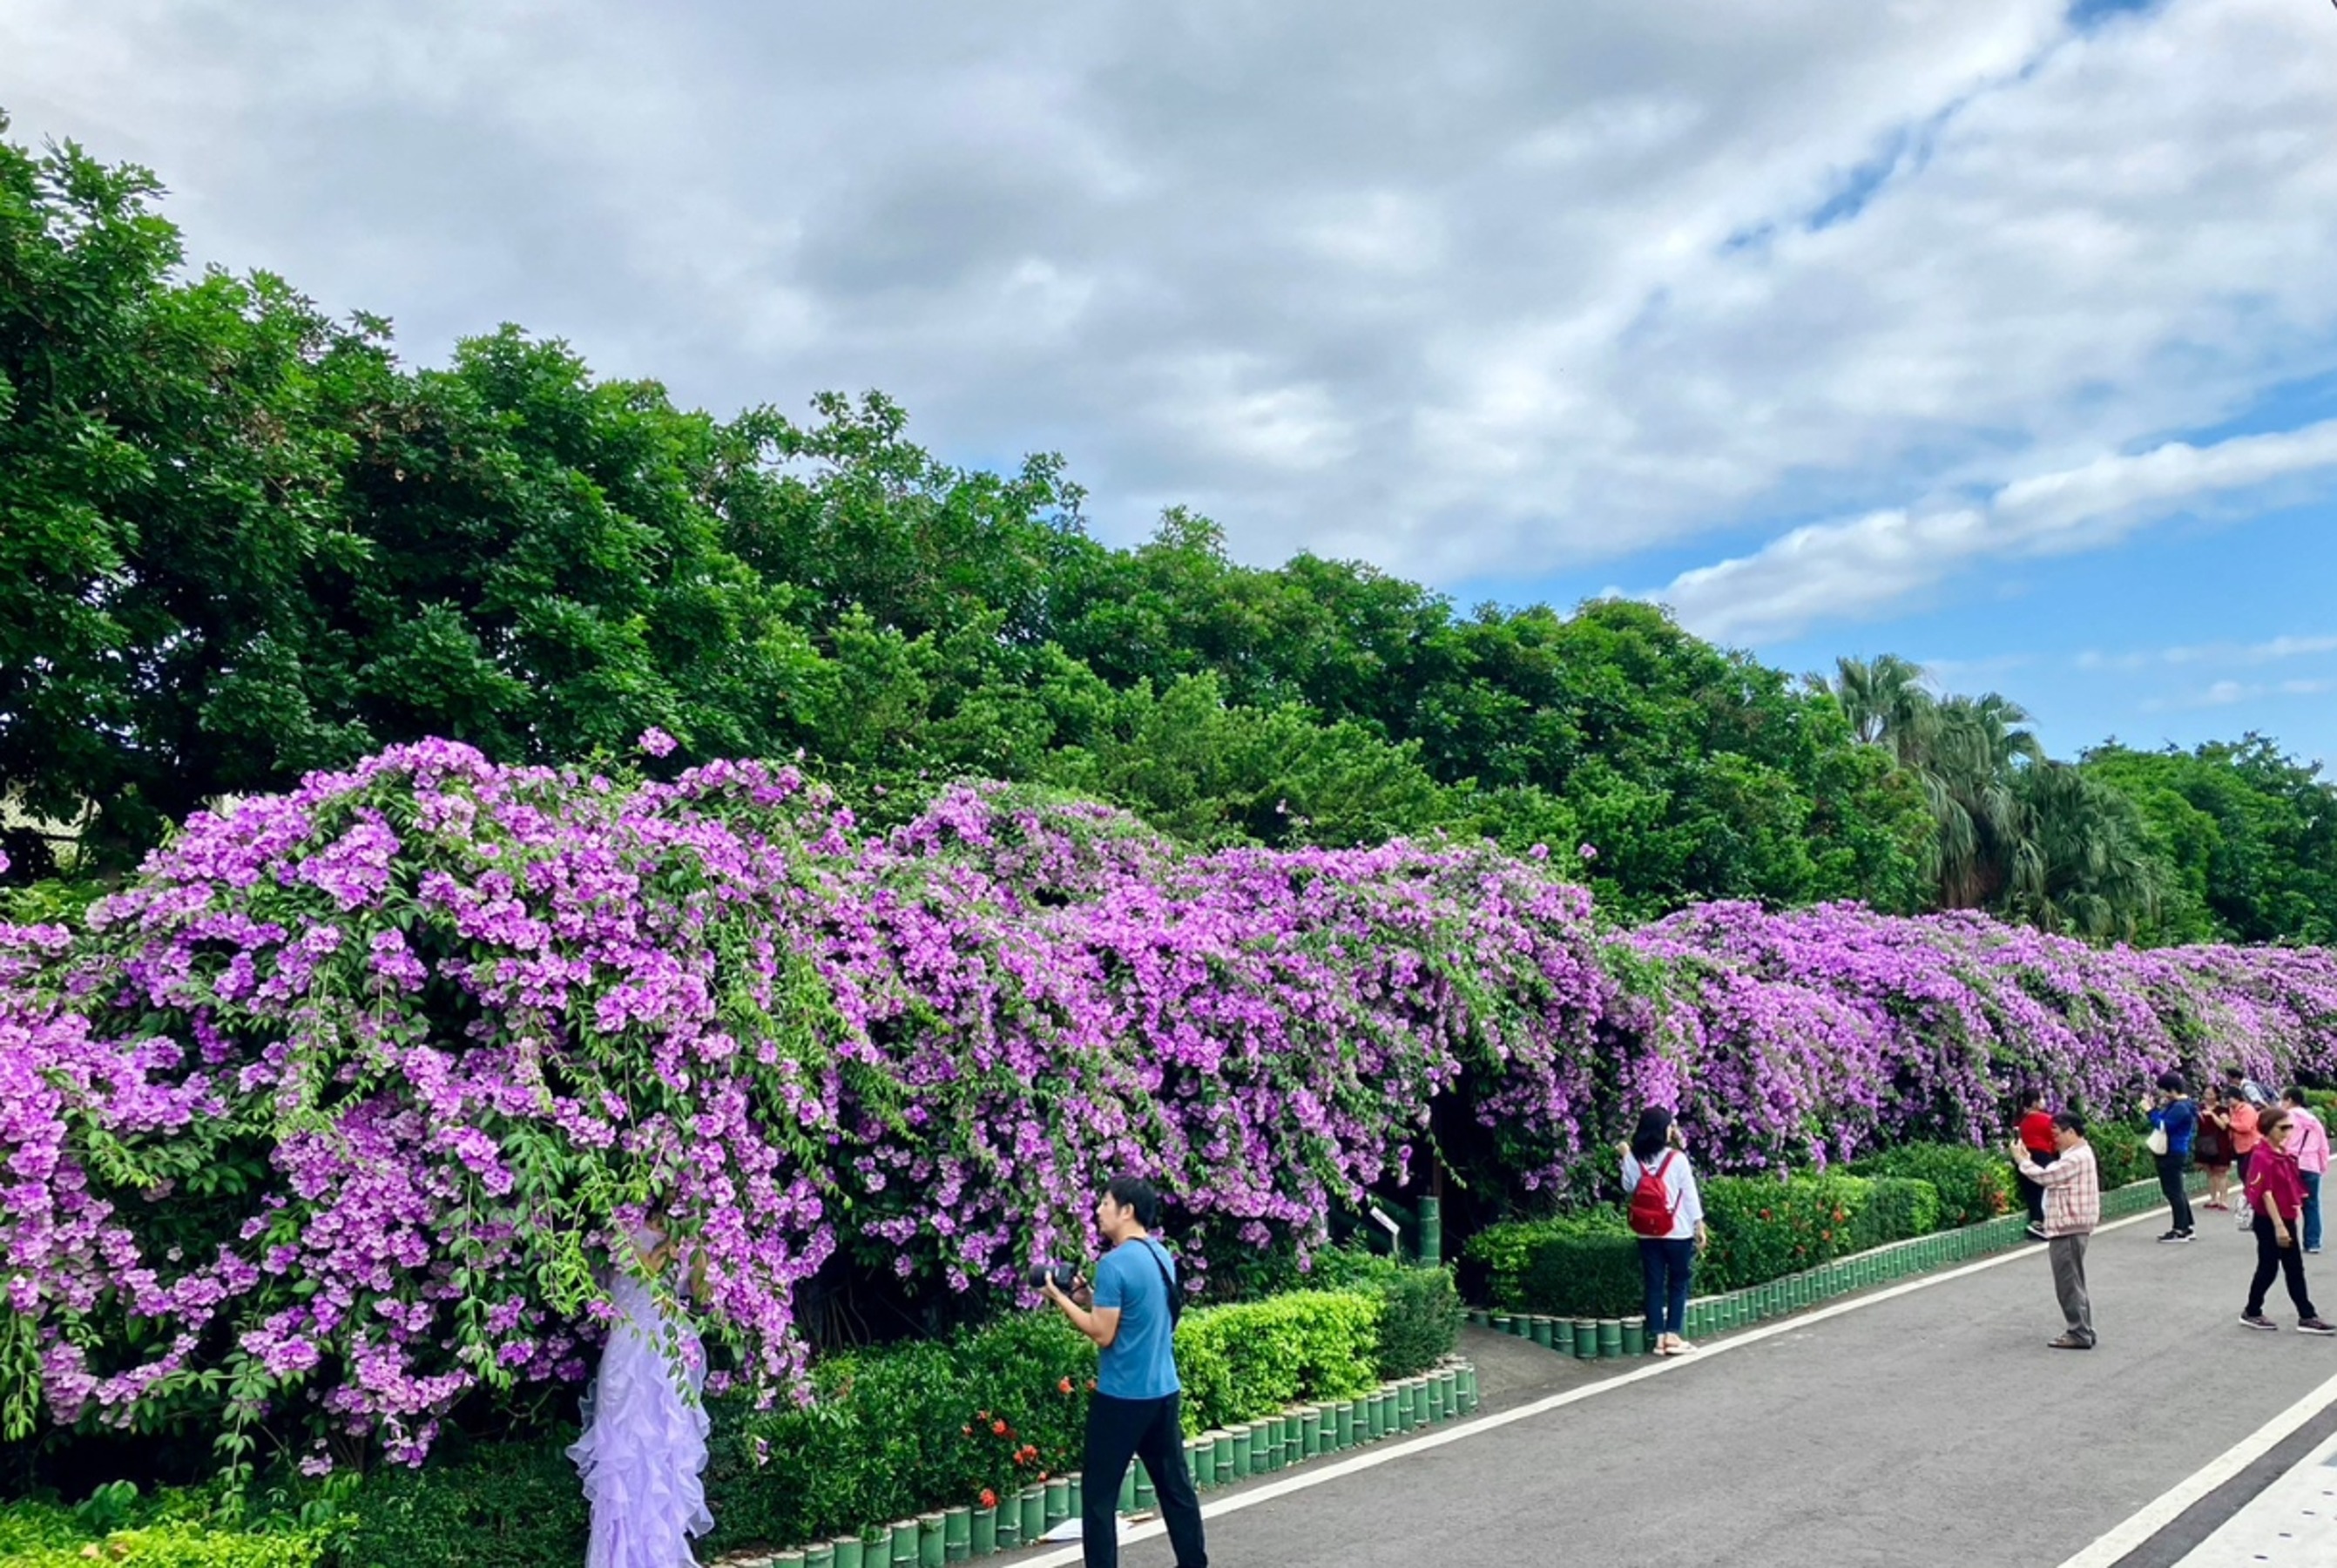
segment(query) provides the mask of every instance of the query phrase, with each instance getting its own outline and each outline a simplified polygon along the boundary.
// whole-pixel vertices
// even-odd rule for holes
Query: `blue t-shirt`
[[[2186,1097],[2171,1102],[2151,1112],[2149,1118],[2154,1126],[2163,1129],[2166,1134],[2169,1155],[2186,1155],[2190,1153],[2198,1123],[2195,1104]]]
[[[1157,1243],[1144,1238],[1120,1243],[1097,1264],[1092,1298],[1096,1308],[1119,1308],[1121,1316],[1113,1343],[1100,1350],[1097,1386],[1098,1393],[1122,1399],[1158,1399],[1180,1391],[1173,1354],[1168,1286],[1161,1272],[1165,1263],[1171,1281],[1175,1277],[1175,1260]]]

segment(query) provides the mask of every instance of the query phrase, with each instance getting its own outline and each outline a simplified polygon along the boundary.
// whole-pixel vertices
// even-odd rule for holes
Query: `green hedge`
[[[132,1568],[311,1568],[326,1560],[334,1532],[325,1528],[301,1528],[288,1522],[275,1528],[239,1529],[185,1515],[210,1509],[213,1500],[183,1492],[142,1498],[128,1483],[112,1483],[87,1503],[72,1509],[40,1501],[16,1500],[0,1505],[0,1568],[86,1568],[93,1562]]]
[[[1859,1250],[1859,1229],[1853,1223],[1871,1198],[1871,1183],[1857,1176],[1830,1171],[1788,1177],[1713,1177],[1701,1183],[1710,1243],[1699,1262],[1700,1285],[1705,1293],[1720,1293],[1763,1282],[1821,1264]]]
[[[572,1428],[536,1441],[480,1444],[464,1448],[450,1444],[420,1471],[390,1465],[368,1474],[350,1505],[352,1531],[333,1561],[342,1568],[432,1568],[460,1563],[474,1568],[542,1568],[583,1562],[589,1521],[575,1468],[563,1451],[577,1435]]]
[[[1182,1414],[1188,1435],[1258,1418],[1304,1400],[1352,1398],[1379,1382],[1373,1357],[1386,1301],[1377,1293],[1304,1291],[1188,1313],[1175,1336],[1178,1372],[1185,1389]]]
[[[1379,1380],[1406,1378],[1429,1369],[1454,1350],[1463,1316],[1462,1303],[1449,1267],[1407,1266],[1387,1257],[1343,1247],[1317,1254],[1308,1279],[1318,1289],[1374,1292],[1384,1300],[1372,1359]]]
[[[2145,1132],[2121,1122],[2088,1126],[2087,1137],[2096,1154],[2099,1185],[2105,1191],[2156,1177],[2156,1163],[2146,1146]]]
[[[1899,1146],[1857,1160],[1850,1169],[1856,1175],[1897,1177],[1928,1181],[1936,1189],[1941,1205],[1940,1226],[1951,1229],[1980,1223],[2012,1211],[2019,1205],[2014,1169],[2004,1152],[1961,1144],[1917,1143]]]
[[[1942,1205],[1930,1183],[1908,1178],[1865,1179],[1829,1171],[1779,1178],[1709,1178],[1700,1183],[1710,1243],[1696,1269],[1698,1292],[1710,1295],[1766,1281],[1853,1252],[1937,1230]],[[1470,1240],[1467,1256],[1488,1266],[1490,1303],[1497,1309],[1571,1317],[1636,1316],[1643,1303],[1638,1246],[1619,1212],[1609,1210],[1553,1219],[1496,1224]]]

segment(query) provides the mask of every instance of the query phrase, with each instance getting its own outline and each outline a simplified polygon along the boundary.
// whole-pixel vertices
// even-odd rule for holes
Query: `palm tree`
[[[1849,719],[1855,738],[1863,744],[1880,744],[1888,740],[1897,752],[1921,730],[1933,700],[1922,685],[1923,672],[1920,666],[1898,655],[1886,653],[1870,662],[1852,657],[1838,658],[1835,680],[1827,683],[1822,676],[1811,678],[1832,691]],[[1907,756],[1901,754],[1902,766],[1907,765]]]
[[[1859,740],[1888,748],[1899,768],[1921,789],[1939,828],[1926,865],[1942,908],[1984,907],[2013,886],[2032,884],[2038,875],[2037,859],[2026,842],[2014,787],[2019,769],[2044,760],[2024,709],[1998,693],[1936,698],[1926,689],[1921,667],[1894,653],[1869,661],[1843,657],[1829,689],[1840,702]]]
[[[2016,786],[2026,846],[2033,858],[2033,867],[2009,892],[2006,910],[2047,930],[2064,931],[2093,940],[2131,939],[2157,923],[2167,882],[2166,866],[2150,847],[2140,813],[2129,797],[2067,764],[2048,761],[2021,769]]]
[[[2017,789],[2020,770],[2045,761],[2041,744],[2026,726],[2029,716],[2017,703],[1991,691],[1978,698],[1950,697],[1934,704],[1918,769],[1941,827],[1939,884],[1944,907],[1977,909],[1996,901],[2010,888],[2033,885],[2040,872],[2038,858],[2028,835]]]

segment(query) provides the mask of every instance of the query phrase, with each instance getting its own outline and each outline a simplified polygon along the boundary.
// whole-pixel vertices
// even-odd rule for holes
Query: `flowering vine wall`
[[[1632,933],[1601,929],[1584,891],[1530,858],[1452,844],[1188,856],[1111,810],[963,788],[882,838],[787,767],[716,762],[662,783],[494,766],[465,747],[433,741],[195,820],[80,930],[0,925],[0,1265],[12,1310],[0,1343],[0,1415],[19,1434],[39,1419],[128,1426],[223,1422],[231,1459],[261,1425],[308,1432],[310,1467],[370,1441],[414,1461],[464,1397],[582,1377],[620,1238],[660,1215],[694,1239],[728,1375],[783,1390],[803,1368],[798,1291],[847,1247],[932,1289],[1016,1289],[1026,1260],[1081,1250],[1092,1181],[1121,1169],[1153,1171],[1181,1201],[1194,1264],[1319,1235],[1332,1205],[1419,1171],[1433,1134],[1477,1139],[1521,1200],[1554,1201],[1647,1100],[1676,1105],[1708,1162],[1736,1170],[1838,1158],[1881,1141],[1995,1133],[2008,1089],[2031,1081],[2081,1104],[2121,1104],[2163,1067],[2244,1061],[2260,1078],[2337,1070],[2337,965],[2324,951],[2097,949],[1970,916],[1898,920],[1841,906],[1783,914],[1713,905]]]

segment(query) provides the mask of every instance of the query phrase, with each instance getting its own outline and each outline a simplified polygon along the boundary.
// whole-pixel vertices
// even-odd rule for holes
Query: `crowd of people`
[[[2197,1220],[2188,1190],[2194,1165],[2206,1172],[2209,1190],[2199,1209],[2233,1213],[2238,1229],[2254,1234],[2257,1259],[2240,1323],[2255,1330],[2276,1329],[2264,1308],[2273,1280],[2283,1281],[2303,1333],[2337,1335],[2337,1327],[2321,1318],[2308,1291],[2304,1259],[2322,1250],[2321,1189],[2332,1155],[2328,1131],[2294,1086],[2275,1102],[2236,1064],[2195,1100],[2180,1073],[2164,1073],[2143,1108],[2150,1124],[2149,1145],[2169,1210],[2169,1225],[2158,1242],[2176,1246],[2195,1240]],[[2099,1176],[2080,1115],[2068,1110],[2048,1113],[2041,1093],[2023,1098],[2018,1139],[2010,1145],[2032,1235],[2049,1243],[2055,1289],[2068,1326],[2052,1348],[2089,1350],[2097,1342],[2084,1272],[2086,1242],[2099,1222]]]
[[[2234,1214],[2237,1229],[2254,1235],[2257,1259],[2240,1322],[2255,1330],[2277,1328],[2264,1309],[2274,1279],[2283,1282],[2303,1333],[2337,1335],[2337,1327],[2321,1318],[2308,1293],[2304,1259],[2319,1253],[2322,1243],[2322,1186],[2331,1161],[2330,1133],[2296,1087],[2275,1101],[2238,1065],[2231,1065],[2195,1100],[2182,1073],[2164,1073],[2143,1108],[2150,1124],[2149,1147],[2170,1214],[2162,1245],[2192,1242],[2197,1220],[2189,1190],[2194,1167],[2205,1171],[2209,1189],[2197,1209]],[[2100,1174],[2080,1112],[2049,1110],[2042,1092],[2031,1090],[2020,1098],[2016,1138],[2009,1146],[2030,1236],[2046,1243],[2066,1329],[2048,1344],[2058,1349],[2088,1350],[2097,1343],[2086,1279],[2086,1248],[2100,1220]],[[1707,1240],[1695,1175],[1671,1113],[1649,1107],[1619,1152],[1630,1227],[1638,1238],[1643,1270],[1646,1331],[1651,1349],[1666,1357],[1693,1351],[1678,1332],[1696,1259]]]

